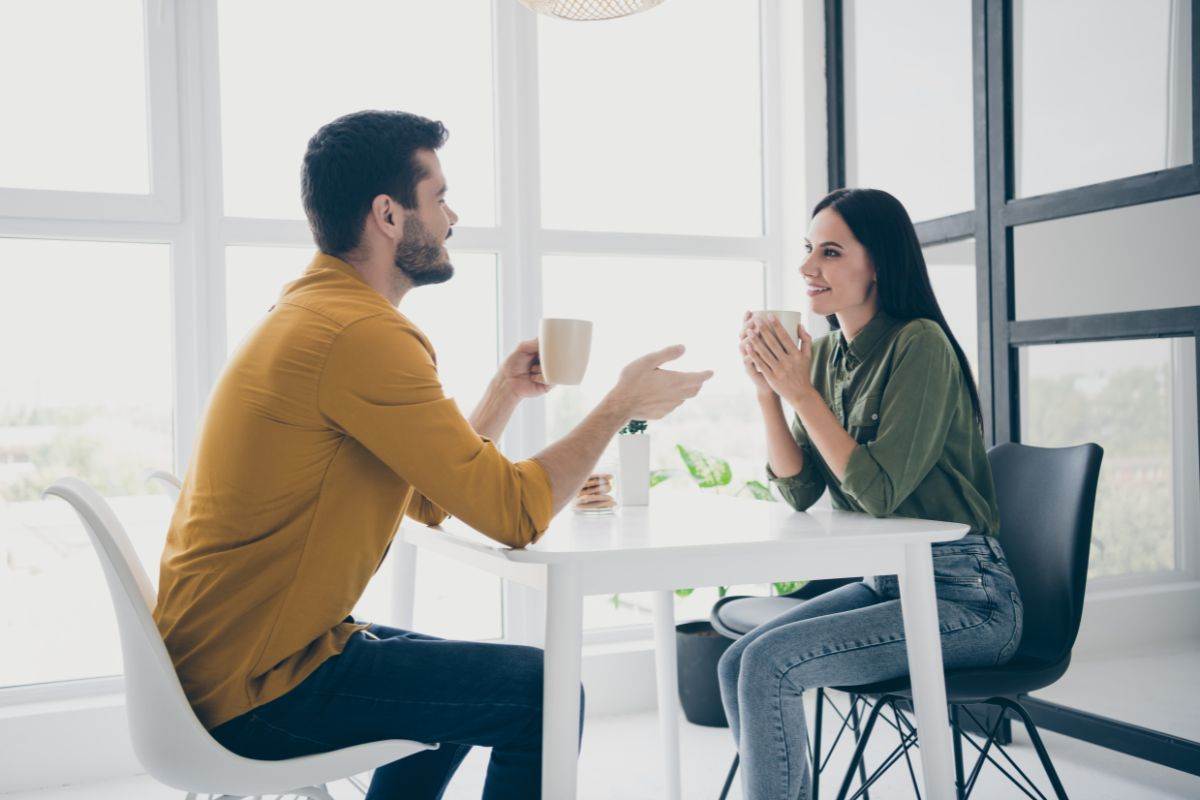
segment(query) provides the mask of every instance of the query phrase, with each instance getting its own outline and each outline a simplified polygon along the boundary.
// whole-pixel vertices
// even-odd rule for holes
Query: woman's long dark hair
[[[837,212],[866,250],[875,269],[879,310],[899,320],[925,318],[937,323],[948,339],[956,355],[970,395],[976,419],[982,428],[982,416],[978,391],[964,352],[948,326],[933,291],[926,264],[913,223],[903,205],[892,195],[882,190],[863,188],[848,189],[842,188],[830,193],[815,206],[812,217],[829,207]],[[837,329],[839,324],[835,315],[826,318],[832,328]]]

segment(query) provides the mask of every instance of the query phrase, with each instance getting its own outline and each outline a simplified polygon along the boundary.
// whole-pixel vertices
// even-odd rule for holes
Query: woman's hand
[[[815,392],[811,379],[812,351],[812,339],[802,325],[797,325],[799,347],[774,315],[768,315],[766,320],[752,318],[748,323],[750,334],[743,342],[743,356],[749,358],[750,363],[762,376],[769,388],[793,406],[797,405],[800,399]]]
[[[545,382],[540,365],[538,338],[521,341],[517,347],[502,363],[497,376],[505,387],[515,396],[521,399],[545,395],[552,387]]]
[[[751,311],[746,311],[743,320],[743,325],[739,342],[739,351],[742,357],[744,367],[748,376],[755,387],[759,399],[774,397],[775,393],[763,375],[753,363],[751,357],[748,353],[747,345],[750,338],[755,335],[751,330],[750,325],[753,320]]]

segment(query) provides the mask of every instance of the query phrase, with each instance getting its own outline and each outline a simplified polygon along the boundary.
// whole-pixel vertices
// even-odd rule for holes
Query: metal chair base
[[[992,697],[982,703],[999,709],[995,724],[987,726],[963,704],[951,704],[950,711],[954,746],[956,793],[959,800],[968,800],[985,763],[990,762],[1015,786],[1033,800],[1048,800],[1046,796],[1005,750],[1001,741],[1005,722],[1010,715],[1016,715],[1023,723],[1045,771],[1057,800],[1067,800],[1067,795],[1032,719],[1019,703],[1004,697]],[[899,705],[908,699],[893,695],[883,695],[875,703],[845,774],[837,800],[847,800],[856,767],[860,775],[860,787],[848,800],[867,797],[867,790],[894,764],[903,756],[907,765],[916,797],[920,800],[921,794],[908,750],[919,745],[916,727]],[[877,720],[881,718],[890,723],[881,713],[886,708],[891,709],[901,741],[868,778],[862,775],[863,754]],[[964,778],[962,742],[964,738],[979,753],[968,776]],[[986,739],[981,746],[965,729],[959,714],[964,712],[978,729],[986,731]],[[994,746],[1021,780],[990,754]]]
[[[857,743],[860,739],[861,721],[859,710],[859,702],[869,705],[865,698],[853,694],[849,695],[850,705],[848,713],[844,714],[832,700],[826,697],[825,689],[821,688],[817,690],[813,738],[811,742],[810,756],[812,765],[812,800],[819,799],[820,776],[845,731],[850,729]],[[824,707],[827,703],[840,718],[841,724],[823,759],[820,757],[822,741]],[[726,800],[740,763],[740,756],[735,755],[718,800]],[[866,764],[860,759],[859,768],[861,781],[866,782]],[[869,800],[869,794],[863,793],[864,800]]]

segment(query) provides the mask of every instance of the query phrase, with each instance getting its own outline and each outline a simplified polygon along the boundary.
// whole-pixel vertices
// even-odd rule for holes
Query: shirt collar
[[[399,311],[387,298],[370,285],[354,266],[339,258],[322,252],[318,252],[305,270],[306,276],[315,274],[322,271],[331,271],[342,274],[354,280],[359,288],[367,291],[379,303],[394,311]]]
[[[852,367],[862,364],[893,326],[896,320],[880,309],[876,314],[848,344],[844,332],[839,330],[835,347],[835,358],[840,359],[848,352],[851,358],[848,366]]]
[[[334,270],[348,275],[366,285],[366,281],[354,267],[347,262],[334,256],[319,251],[306,269],[306,274],[322,270]]]

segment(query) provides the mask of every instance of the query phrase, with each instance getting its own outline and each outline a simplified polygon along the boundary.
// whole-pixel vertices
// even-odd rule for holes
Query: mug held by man
[[[556,318],[545,318],[541,321],[539,341],[539,360],[545,382],[552,385],[577,385],[581,383],[585,374],[589,358],[593,323],[587,320]]]

